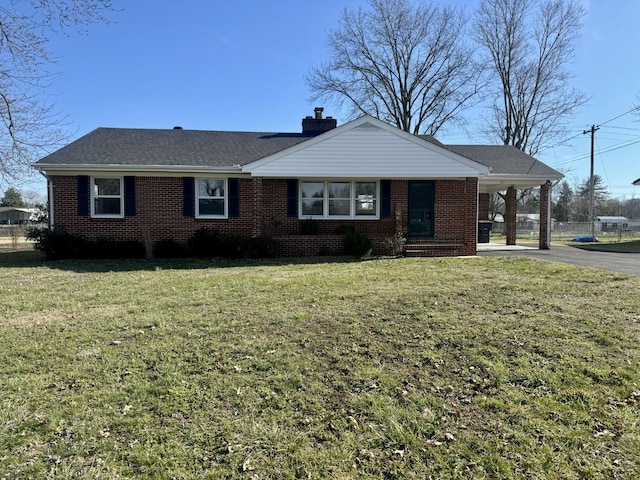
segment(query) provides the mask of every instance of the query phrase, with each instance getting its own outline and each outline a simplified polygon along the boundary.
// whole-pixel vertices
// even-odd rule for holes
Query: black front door
[[[434,230],[434,181],[409,181],[408,188],[408,237],[432,237]]]

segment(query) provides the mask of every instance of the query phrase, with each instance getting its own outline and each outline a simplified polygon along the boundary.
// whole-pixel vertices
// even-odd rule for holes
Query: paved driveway
[[[526,256],[544,260],[561,262],[618,272],[626,273],[640,276],[640,254],[636,253],[622,253],[589,251],[574,247],[568,246],[552,246],[550,250],[540,250],[532,248],[526,248],[522,247],[518,249],[508,250],[501,250],[498,246],[494,246],[481,250],[479,245],[478,256]]]

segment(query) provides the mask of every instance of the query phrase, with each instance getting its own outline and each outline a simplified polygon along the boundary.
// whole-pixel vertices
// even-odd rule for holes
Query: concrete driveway
[[[541,250],[524,245],[511,247],[494,244],[478,244],[478,256],[526,256],[543,260],[562,262],[582,266],[630,274],[640,276],[640,253],[622,253],[589,251],[569,246],[552,246],[550,250]]]

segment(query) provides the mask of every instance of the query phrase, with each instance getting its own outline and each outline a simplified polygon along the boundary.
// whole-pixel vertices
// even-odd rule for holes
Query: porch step
[[[454,256],[459,255],[462,248],[462,244],[458,243],[434,242],[408,242],[404,247],[405,256],[410,257],[422,257],[445,256]]]

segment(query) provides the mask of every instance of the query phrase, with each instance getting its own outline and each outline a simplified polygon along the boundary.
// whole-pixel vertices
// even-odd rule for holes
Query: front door
[[[434,181],[409,181],[408,188],[408,237],[432,237],[434,230]]]

